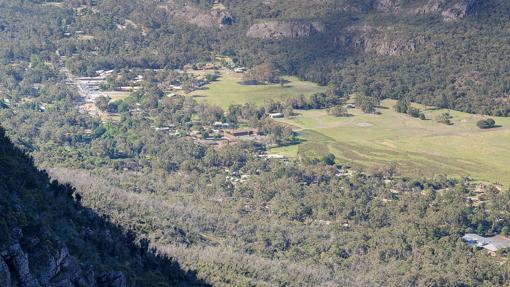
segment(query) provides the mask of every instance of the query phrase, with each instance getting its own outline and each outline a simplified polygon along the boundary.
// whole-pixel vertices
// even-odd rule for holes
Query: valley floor
[[[400,171],[409,176],[431,176],[441,174],[447,174],[451,176],[470,176],[477,180],[485,180],[510,186],[510,172],[507,168],[510,164],[510,144],[510,118],[495,118],[498,127],[490,130],[482,130],[476,127],[476,122],[484,117],[483,116],[451,111],[453,125],[448,126],[435,121],[435,117],[447,110],[424,110],[428,120],[423,121],[393,111],[394,100],[384,100],[379,115],[365,114],[357,109],[350,109],[351,117],[339,118],[328,115],[326,110],[297,111],[298,115],[290,119],[279,120],[294,127],[302,141],[299,145],[276,148],[271,151],[291,157],[302,156],[321,156],[327,153],[334,153],[340,162],[346,162],[356,167],[373,168],[395,162]]]
[[[195,97],[198,101],[204,101],[210,104],[217,105],[225,109],[232,104],[238,104],[253,103],[259,105],[263,105],[266,100],[279,100],[284,102],[286,98],[294,97],[301,94],[307,96],[309,96],[315,93],[323,92],[327,89],[311,82],[302,81],[295,77],[284,77],[288,82],[283,85],[278,84],[258,85],[241,85],[240,83],[243,79],[243,74],[239,74],[228,70],[221,70],[221,76],[217,81],[213,82],[204,89],[195,91],[191,95]]]

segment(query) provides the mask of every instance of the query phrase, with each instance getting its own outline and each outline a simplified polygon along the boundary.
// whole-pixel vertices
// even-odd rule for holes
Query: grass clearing
[[[110,97],[112,102],[120,100],[123,100],[130,96],[131,92],[123,91],[104,91],[100,93],[104,95],[105,96]]]
[[[308,96],[318,92],[323,92],[326,88],[311,82],[302,81],[294,77],[285,77],[289,82],[283,86],[279,84],[263,85],[243,85],[239,84],[243,75],[227,70],[222,70],[220,79],[208,85],[203,89],[192,92],[190,95],[195,97],[199,101],[204,101],[210,104],[217,105],[225,109],[232,104],[242,104],[246,103],[263,104],[265,100],[271,99],[276,100],[284,100],[287,98],[297,96],[301,94]]]
[[[402,173],[411,176],[431,176],[441,174],[447,174],[451,176],[469,176],[475,179],[500,183],[510,188],[510,118],[494,118],[500,127],[488,130],[482,130],[476,127],[476,122],[485,117],[455,111],[451,111],[453,125],[449,126],[435,122],[435,117],[446,110],[428,110],[424,112],[429,120],[424,121],[394,112],[393,108],[394,100],[385,100],[382,104],[381,115],[365,114],[356,109],[350,110],[352,117],[340,118],[329,116],[325,110],[297,111],[299,115],[290,119],[280,119],[279,121],[293,126],[297,131],[302,142],[295,148],[288,147],[273,149],[271,153],[280,153],[287,156],[319,156],[329,152],[335,154],[340,162],[346,162],[356,167],[371,168],[395,162]]]

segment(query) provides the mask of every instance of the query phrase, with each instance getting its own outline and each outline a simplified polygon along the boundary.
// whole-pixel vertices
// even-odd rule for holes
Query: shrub
[[[448,125],[452,125],[451,119],[454,118],[448,113],[443,113],[436,118],[437,122],[442,123]]]
[[[481,129],[489,129],[495,127],[495,121],[491,118],[487,118],[489,119],[484,119],[477,122],[477,126]]]
[[[407,111],[407,114],[411,116],[411,117],[418,118],[420,117],[421,113],[419,109],[410,107]]]
[[[336,158],[334,154],[329,153],[329,154],[326,155],[322,157],[321,161],[327,165],[333,165],[335,164],[335,160]]]

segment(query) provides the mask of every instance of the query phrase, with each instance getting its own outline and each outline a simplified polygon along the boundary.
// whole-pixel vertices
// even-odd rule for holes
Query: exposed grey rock
[[[432,45],[423,35],[410,36],[408,35],[404,36],[400,35],[393,27],[382,28],[368,25],[363,26],[354,26],[342,31],[340,36],[335,39],[339,46],[344,49],[359,51],[366,53],[370,53],[383,56],[396,56],[416,51],[421,48],[427,48]]]
[[[375,7],[378,11],[385,12],[389,12],[398,14],[417,15],[429,15],[434,14],[441,15],[446,22],[451,22],[459,20],[465,17],[480,4],[486,0],[455,0],[451,1],[443,0],[430,0],[424,3],[404,5],[403,6],[401,0],[376,0]]]
[[[375,4],[377,10],[387,12],[400,10],[400,0],[377,0]]]
[[[18,241],[22,239],[23,237],[23,233],[21,228],[15,227],[17,228],[13,228],[11,232],[11,238],[14,240]]]
[[[89,287],[87,286],[93,287],[97,286],[95,273],[92,266],[90,265],[82,265],[80,268],[81,272],[81,276],[72,279],[72,281],[76,286],[81,287]]]
[[[19,282],[21,287],[37,287],[41,286],[37,281],[32,275],[30,271],[28,258],[26,254],[19,243],[17,243],[10,246],[4,254],[2,255],[8,264],[11,264],[11,268],[15,271],[16,274],[14,274]]]
[[[69,255],[67,247],[63,244],[56,239],[53,243],[53,251],[48,246],[44,245],[40,245],[31,252],[29,254],[30,262],[37,262],[36,264],[32,264],[32,271],[42,285],[48,285],[55,276],[62,272],[62,265]]]
[[[454,4],[454,5],[447,9],[442,12],[441,14],[446,22],[452,22],[457,21],[467,16],[471,12],[484,2],[484,0],[465,0]]]
[[[66,245],[54,238],[51,241],[51,248],[44,244],[39,244],[26,250],[18,243],[16,243],[0,253],[0,287],[96,287],[100,286],[107,287],[125,287],[127,284],[126,278],[122,272],[114,272],[102,273],[97,277],[91,265],[78,265],[74,259],[70,256]]]
[[[164,9],[168,12],[172,18],[182,21],[204,28],[220,28],[226,26],[233,25],[235,21],[232,15],[226,10],[214,9],[207,11],[201,9],[191,5],[186,5],[182,7],[177,8],[171,4],[158,6],[159,8]]]
[[[251,38],[271,39],[298,38],[305,38],[311,36],[312,34],[325,32],[326,28],[324,23],[317,21],[312,22],[298,21],[284,21],[273,20],[269,21],[266,21],[252,25],[247,32],[246,35]]]
[[[8,267],[4,260],[0,256],[0,286],[3,286],[8,287],[12,286],[11,277],[11,275]]]
[[[435,14],[439,12],[440,11],[443,4],[444,4],[445,0],[432,0],[427,3],[423,5],[411,9],[412,13],[412,14],[421,15]]]
[[[123,273],[118,271],[116,272],[109,272],[100,274],[97,278],[98,287],[123,287],[127,286],[126,279]]]

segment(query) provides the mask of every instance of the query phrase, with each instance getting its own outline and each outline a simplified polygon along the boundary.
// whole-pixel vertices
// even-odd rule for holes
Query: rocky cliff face
[[[340,48],[353,51],[356,51],[384,56],[396,56],[416,51],[417,49],[424,48],[428,48],[432,45],[424,35],[410,35],[403,36],[393,27],[388,27],[384,28],[367,25],[350,27],[341,32],[339,36],[335,38],[335,41]]]
[[[180,7],[170,4],[158,6],[160,8],[166,10],[172,18],[179,21],[183,21],[188,23],[194,25],[204,28],[221,28],[227,26],[233,25],[235,21],[233,17],[227,10],[217,9],[212,9],[208,11],[203,10],[191,5],[185,5]]]
[[[460,20],[468,15],[478,6],[482,4],[486,0],[430,0],[424,3],[414,4],[411,3],[404,6],[400,0],[377,0],[375,3],[375,7],[378,11],[414,15],[429,15],[434,14],[441,15],[445,22],[450,22]]]
[[[451,22],[459,20],[467,16],[478,7],[483,4],[485,0],[465,0],[456,3],[448,8],[443,10],[441,14],[446,22]]]
[[[335,43],[343,49],[385,56],[397,56],[414,52],[420,49],[432,48],[434,45],[429,38],[423,35],[414,35],[408,32],[402,33],[398,25],[394,26],[377,26],[366,24],[361,24],[348,27],[339,31],[335,37]],[[440,15],[445,22],[453,22],[458,21],[467,16],[478,8],[485,0],[430,0],[424,3],[403,5],[401,0],[377,0],[375,6],[376,9],[381,12],[395,14],[395,17],[406,16],[421,16]],[[411,30],[404,27],[404,30]]]
[[[21,237],[19,241],[15,241],[8,247],[0,252],[0,286],[5,287],[40,287],[45,286],[58,287],[122,287],[126,286],[126,279],[123,273],[117,272],[98,273],[93,270],[91,266],[83,265],[78,264],[69,254],[67,247],[59,241],[47,242],[42,242],[38,237]]]
[[[280,39],[291,38],[289,39],[305,38],[310,36],[316,33],[323,33],[326,29],[324,23],[317,21],[312,22],[290,21],[284,21],[273,20],[269,21],[266,21],[252,25],[246,33],[247,37],[253,38],[266,39]]]
[[[122,287],[126,286],[126,278],[122,272],[109,272],[103,273],[94,271],[91,265],[80,264],[71,256],[68,247],[54,233],[47,229],[39,230],[29,230],[26,235],[21,227],[14,227],[10,232],[11,241],[0,252],[0,286],[5,287],[40,287],[44,286],[59,287]],[[22,212],[25,208],[17,204],[17,208]]]

